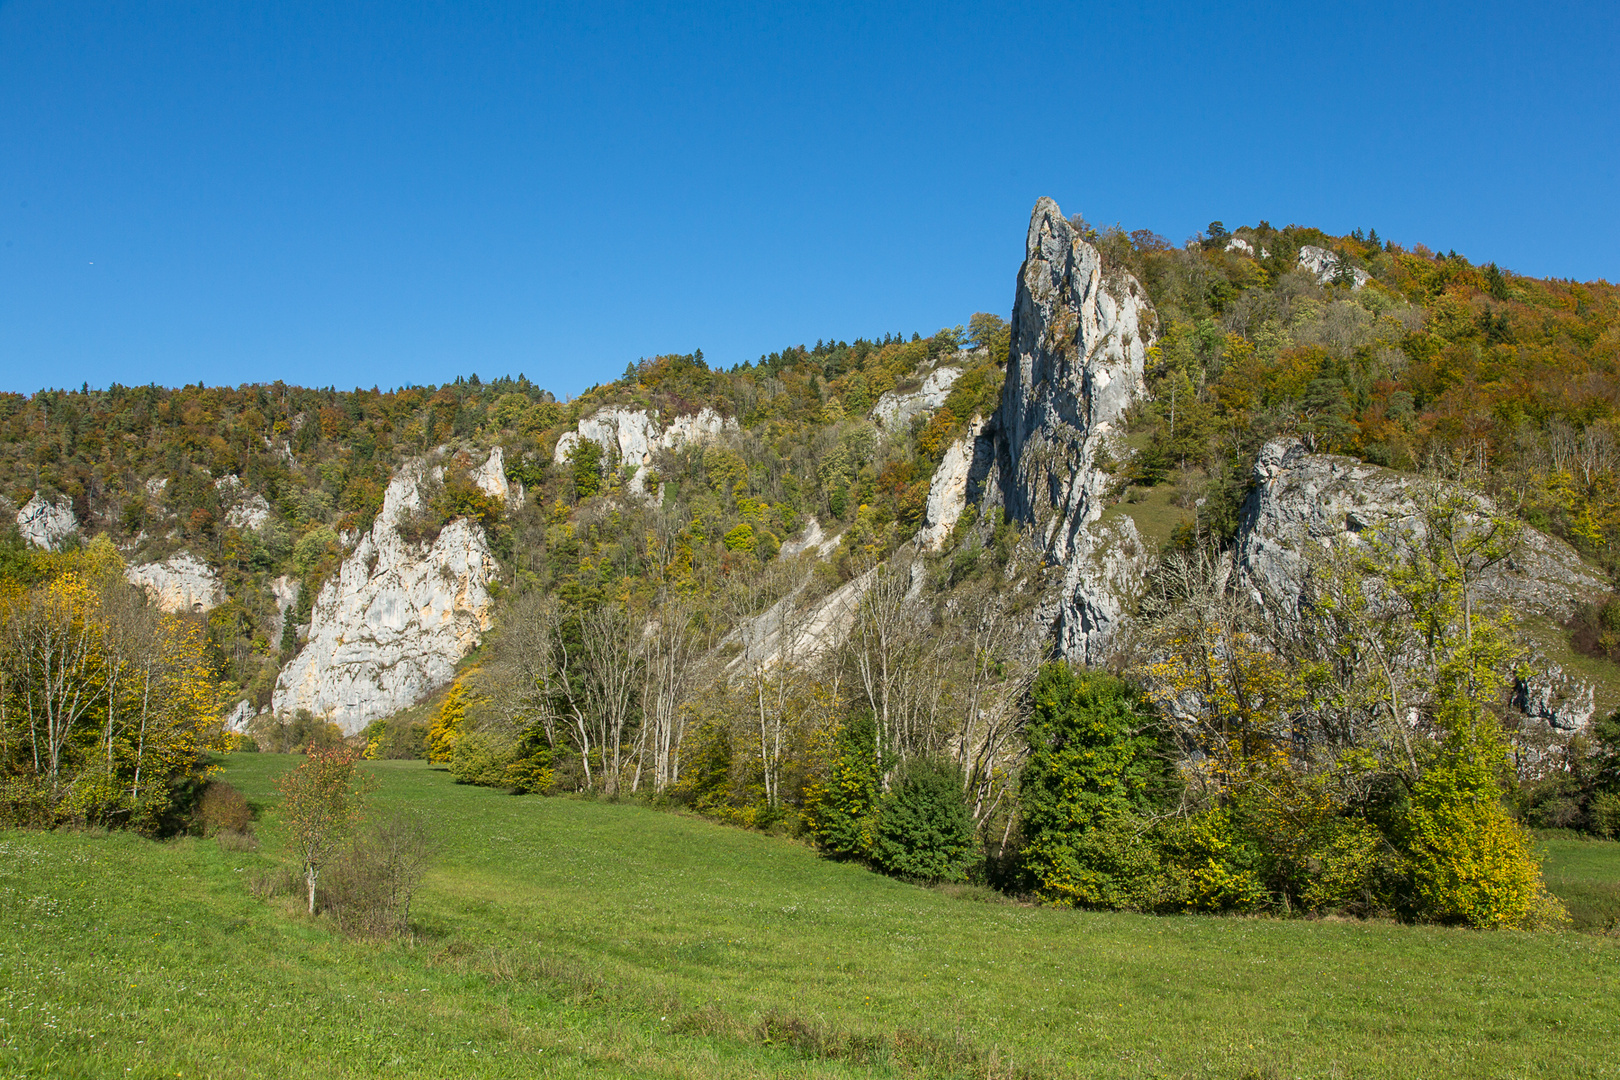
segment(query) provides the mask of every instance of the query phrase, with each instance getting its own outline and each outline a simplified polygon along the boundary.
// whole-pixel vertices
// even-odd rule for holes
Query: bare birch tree
[[[685,705],[697,679],[702,643],[696,627],[697,600],[689,596],[665,592],[641,633],[640,652],[644,673],[641,696],[643,721],[636,772],[631,786],[633,792],[639,788],[643,763],[650,754],[652,790],[660,794],[679,780],[681,747],[685,733]]]
[[[625,735],[639,697],[642,660],[629,611],[623,603],[610,601],[600,605],[581,620],[582,700],[586,726],[593,727],[599,753],[604,790],[611,796],[619,793],[625,762]]]

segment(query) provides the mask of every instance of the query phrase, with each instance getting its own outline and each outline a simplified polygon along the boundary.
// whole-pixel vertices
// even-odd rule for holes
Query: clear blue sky
[[[636,357],[696,349],[725,366],[792,343],[938,329],[980,310],[1008,312],[1030,207],[1044,193],[1095,223],[1151,228],[1179,242],[1211,221],[1314,224],[1335,233],[1362,227],[1539,275],[1620,279],[1620,3],[1410,3],[887,5],[718,5],[278,2],[175,4],[0,0],[0,388],[187,382],[389,386],[522,372],[563,395],[616,376]]]

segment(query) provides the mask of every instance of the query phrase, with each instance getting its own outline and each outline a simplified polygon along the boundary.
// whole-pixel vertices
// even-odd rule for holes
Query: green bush
[[[1441,746],[1438,757],[1413,787],[1404,835],[1419,912],[1426,918],[1481,927],[1535,927],[1567,919],[1560,904],[1544,888],[1539,860],[1528,832],[1510,818],[1501,803],[1504,749],[1489,717],[1468,723],[1458,723]]]
[[[839,727],[833,738],[833,749],[826,779],[812,787],[807,795],[805,811],[811,834],[824,852],[836,858],[865,859],[870,853],[879,795],[879,779],[875,743],[875,726],[869,713],[861,712]]]
[[[960,769],[950,761],[933,758],[914,758],[900,767],[889,792],[880,800],[871,849],[871,859],[878,868],[894,876],[931,882],[965,880],[977,848],[972,818],[965,797]]]
[[[1606,791],[1599,791],[1592,796],[1588,808],[1588,816],[1592,831],[1601,836],[1611,839],[1620,839],[1620,795]]]
[[[463,735],[456,743],[448,761],[449,771],[459,783],[498,788],[512,788],[516,786],[511,769],[517,762],[517,747],[511,740],[505,739],[492,732],[480,731]]]
[[[1171,778],[1152,731],[1156,720],[1139,692],[1120,679],[1103,673],[1077,672],[1065,662],[1043,666],[1031,691],[1032,712],[1027,731],[1029,755],[1020,784],[1024,863],[1028,884],[1039,897],[1053,903],[1101,907],[1156,907],[1177,890],[1167,884],[1143,817],[1173,797]]]

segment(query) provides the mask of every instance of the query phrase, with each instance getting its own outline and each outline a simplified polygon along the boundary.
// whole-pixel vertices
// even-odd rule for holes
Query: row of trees
[[[751,823],[787,820],[798,828],[830,806],[823,787],[826,769],[854,730],[880,787],[905,763],[920,759],[954,762],[971,824],[986,829],[1008,818],[1021,700],[1035,671],[1042,647],[1028,616],[1029,599],[995,587],[993,575],[953,591],[938,576],[927,582],[908,566],[870,559],[849,583],[834,587],[814,574],[814,560],[800,559],[740,570],[714,595],[668,586],[647,599],[612,598],[579,607],[537,590],[517,598],[506,612],[484,664],[461,679],[442,702],[428,739],[432,755],[463,779],[527,790],[552,789],[666,796]]]
[[[81,552],[65,555],[12,551],[0,583],[0,814],[14,824],[133,826],[152,833],[173,828],[181,821],[200,783],[202,755],[217,743],[220,726],[214,711],[215,677],[207,662],[204,630],[196,621],[160,613],[142,591],[125,583],[122,561],[110,543],[100,538]]]

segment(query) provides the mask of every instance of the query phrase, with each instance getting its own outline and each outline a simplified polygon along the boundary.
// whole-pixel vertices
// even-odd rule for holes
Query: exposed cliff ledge
[[[936,368],[927,374],[915,389],[907,391],[892,390],[882,394],[870,412],[871,418],[889,432],[904,431],[915,417],[932,412],[944,404],[954,384],[965,373],[965,367],[948,364]],[[969,358],[969,354],[958,353],[958,357],[964,362]]]
[[[480,526],[463,518],[447,524],[430,545],[410,544],[400,536],[397,525],[422,507],[421,483],[430,476],[442,478],[443,466],[419,459],[402,466],[387,488],[381,512],[336,575],[325,584],[314,602],[308,644],[281,672],[274,695],[274,709],[283,715],[302,708],[336,723],[348,734],[361,730],[367,722],[409,705],[453,678],[456,665],[477,643],[493,618],[488,587],[499,569]]]
[[[29,545],[54,551],[69,537],[77,533],[79,527],[70,500],[63,496],[46,497],[37,493],[17,512],[16,522],[20,535]]]
[[[1298,255],[1299,268],[1314,275],[1319,283],[1326,284],[1347,275],[1347,283],[1354,289],[1361,290],[1371,279],[1370,273],[1360,268],[1349,265],[1342,257],[1327,249],[1308,245],[1301,248]]]
[[[1421,478],[1340,456],[1310,453],[1298,439],[1282,439],[1264,445],[1254,467],[1254,485],[1243,511],[1238,544],[1241,567],[1267,594],[1297,604],[1308,570],[1306,554],[1310,546],[1418,519]],[[1565,542],[1526,527],[1512,557],[1495,567],[1481,580],[1481,601],[1511,605],[1516,612],[1541,614],[1558,621],[1568,618],[1577,602],[1606,591],[1605,583]],[[1492,509],[1488,500],[1471,495],[1482,515]]]
[[[1110,523],[1106,536],[1094,535],[1111,478],[1096,465],[1103,446],[1123,457],[1118,428],[1131,405],[1145,395],[1144,361],[1158,319],[1140,284],[1128,273],[1105,266],[1097,250],[1079,236],[1052,199],[1041,198],[1032,215],[1012,319],[1009,361],[1000,407],[987,433],[995,463],[981,485],[969,481],[970,494],[987,507],[1003,507],[1008,516],[1031,531],[1048,559],[1065,567],[1061,593],[1044,614],[1053,622],[1061,654],[1090,664],[1104,661],[1134,597],[1120,592],[1140,586],[1151,555],[1129,518]]]
[[[165,612],[207,612],[225,601],[225,591],[219,577],[211,567],[190,552],[180,552],[163,561],[130,566],[125,573],[130,583],[143,587],[156,605]]]
[[[607,406],[580,420],[575,431],[566,432],[557,440],[553,457],[556,465],[565,464],[575,447],[583,441],[593,442],[602,449],[609,462],[621,465],[629,472],[625,488],[633,495],[646,496],[645,475],[657,449],[669,449],[738,430],[737,420],[723,417],[707,407],[695,413],[676,416],[665,426],[661,426],[657,410],[631,409],[619,406]]]
[[[943,548],[967,506],[970,485],[975,477],[982,478],[988,470],[993,448],[991,441],[982,437],[986,421],[976,416],[970,424],[968,434],[952,443],[932,476],[922,524],[914,539],[921,550],[937,552]]]
[[[1421,528],[1423,479],[1340,456],[1308,453],[1301,441],[1284,438],[1264,445],[1254,466],[1254,486],[1244,508],[1238,540],[1239,566],[1263,601],[1297,607],[1305,591],[1313,548],[1391,528]],[[1507,606],[1522,620],[1539,618],[1543,626],[1555,627],[1570,616],[1576,604],[1607,592],[1606,582],[1564,541],[1525,527],[1511,557],[1488,569],[1479,581],[1478,598],[1485,606]],[[1565,733],[1582,729],[1597,711],[1595,687],[1537,654],[1515,685],[1514,704],[1527,716]],[[1490,502],[1480,495],[1468,496],[1481,516],[1493,510]],[[1524,643],[1534,651],[1546,643],[1527,633]]]

